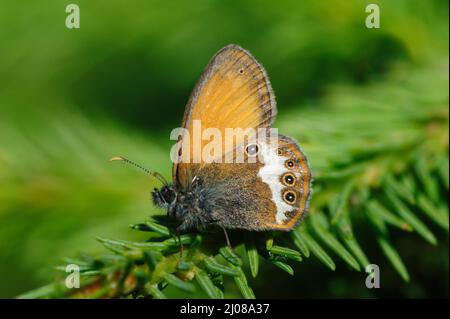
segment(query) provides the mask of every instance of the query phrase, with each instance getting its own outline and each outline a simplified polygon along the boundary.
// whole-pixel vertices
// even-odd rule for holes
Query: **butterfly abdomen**
[[[159,189],[159,190],[155,188],[152,192],[152,199],[154,204],[159,207],[166,209],[175,202],[176,196],[176,195],[175,191],[172,185],[166,185]]]

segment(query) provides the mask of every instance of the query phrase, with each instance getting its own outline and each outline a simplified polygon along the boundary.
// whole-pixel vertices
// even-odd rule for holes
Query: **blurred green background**
[[[384,89],[401,90],[404,79],[414,78],[421,83],[431,83],[425,92],[415,91],[419,104],[431,93],[443,105],[448,105],[448,1],[312,1],[228,1],[210,0],[188,1],[122,1],[1,1],[0,9],[0,297],[11,297],[54,280],[54,267],[64,256],[72,256],[81,251],[104,252],[94,236],[142,240],[146,238],[128,229],[128,224],[142,221],[151,214],[164,214],[151,206],[150,191],[155,185],[145,175],[130,168],[106,163],[112,155],[124,155],[169,177],[171,173],[169,132],[179,126],[188,96],[205,65],[214,53],[226,44],[236,43],[251,51],[267,70],[277,97],[279,116],[276,125],[283,134],[291,125],[302,125],[302,110],[313,107],[319,126],[328,126],[320,121],[320,107],[351,101],[354,94],[370,100],[370,94],[384,95]],[[441,243],[434,248],[414,236],[392,236],[411,273],[411,283],[405,284],[388,266],[383,273],[382,288],[376,291],[366,290],[363,275],[350,272],[342,263],[334,273],[312,260],[301,263],[294,278],[275,269],[263,267],[263,280],[255,280],[254,289],[259,297],[448,297],[448,237],[441,234]],[[72,2],[78,4],[81,12],[81,29],[65,28],[65,6]],[[365,23],[367,3],[377,3],[381,10],[381,29],[366,29]],[[320,165],[321,153],[311,144],[303,146],[313,166]],[[383,265],[383,257],[369,246],[373,259]],[[384,88],[373,93],[360,94],[371,87]],[[404,103],[411,92],[404,86]],[[329,87],[338,87],[337,92],[330,93]]]

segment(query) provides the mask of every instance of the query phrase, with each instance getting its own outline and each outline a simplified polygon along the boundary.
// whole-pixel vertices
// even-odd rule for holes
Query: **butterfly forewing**
[[[176,155],[179,157],[174,165],[173,172],[175,182],[179,185],[187,185],[192,177],[191,172],[204,166],[203,150],[208,140],[200,141],[200,146],[195,148],[195,127],[201,126],[200,135],[210,128],[217,130],[223,139],[216,142],[220,143],[221,151],[217,156],[222,157],[238,146],[239,142],[236,138],[226,139],[226,128],[254,129],[271,126],[276,114],[275,100],[269,80],[264,69],[249,52],[236,45],[230,45],[225,47],[216,54],[209,63],[191,95],[186,107],[182,125],[188,132],[181,137],[179,144],[180,150]]]

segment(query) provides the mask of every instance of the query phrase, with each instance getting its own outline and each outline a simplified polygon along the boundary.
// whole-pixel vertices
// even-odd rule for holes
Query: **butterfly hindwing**
[[[292,139],[285,136],[279,135],[276,147],[269,147],[264,159],[265,165],[260,171],[259,174],[263,181],[266,181],[270,188],[272,195],[272,199],[275,203],[277,208],[275,216],[275,223],[271,226],[275,229],[284,230],[291,230],[304,215],[308,208],[311,191],[311,185],[312,175],[306,157],[296,142]]]
[[[263,184],[257,188],[258,192],[255,196],[255,200],[264,203],[270,202],[256,212],[252,212],[254,218],[260,220],[260,224],[258,230],[265,230],[269,229],[290,231],[304,215],[308,208],[309,201],[311,190],[311,172],[306,157],[301,150],[297,143],[292,139],[285,136],[280,135],[269,140],[269,143],[260,143],[260,158],[262,162],[256,173],[257,177],[256,185]]]
[[[213,163],[209,165],[207,170],[200,170],[196,176],[202,181],[202,187],[205,193],[205,205],[210,211],[211,218],[214,223],[225,228],[238,228],[257,231],[270,230],[291,230],[304,215],[307,210],[311,189],[311,173],[306,158],[295,141],[285,136],[277,136],[273,142],[259,144],[260,159],[254,163],[237,163],[232,165],[224,163]]]

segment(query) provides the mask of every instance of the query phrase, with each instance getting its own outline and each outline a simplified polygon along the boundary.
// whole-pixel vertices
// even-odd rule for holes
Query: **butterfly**
[[[290,231],[307,212],[311,193],[311,171],[306,157],[296,142],[287,136],[276,135],[255,143],[254,136],[238,140],[234,137],[231,142],[222,143],[221,152],[210,161],[204,160],[193,148],[196,122],[200,121],[203,130],[213,128],[224,136],[228,128],[270,129],[277,113],[275,97],[265,69],[248,51],[232,43],[218,51],[209,62],[194,89],[187,103],[182,122],[183,133],[179,135],[173,168],[173,182],[168,184],[160,174],[149,172],[158,178],[164,185],[159,189],[155,189],[152,194],[154,204],[166,210],[168,215],[180,222],[177,231],[184,231],[194,229],[201,230],[216,226],[226,229],[242,229],[251,231],[281,230]],[[245,159],[258,155],[259,160],[230,163],[222,161],[225,155],[242,149]],[[120,156],[114,159],[128,160]],[[202,143],[200,151],[206,146]]]

